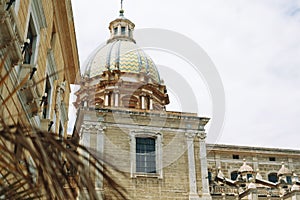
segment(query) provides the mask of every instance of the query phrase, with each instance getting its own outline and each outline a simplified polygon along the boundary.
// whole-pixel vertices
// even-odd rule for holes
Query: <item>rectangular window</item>
[[[155,151],[156,147],[155,143],[155,139],[151,138],[136,138],[136,172],[151,173],[156,173],[156,153]]]
[[[121,27],[121,34],[124,35],[125,35],[126,31],[126,27]]]
[[[29,64],[33,63],[33,58],[35,50],[37,34],[36,33],[33,22],[32,17],[30,17],[28,28],[27,36],[27,40],[24,45],[22,53],[24,54],[24,64]]]
[[[115,27],[114,30],[114,35],[117,35],[118,31],[118,27]]]
[[[233,155],[233,159],[239,159],[239,155]]]
[[[274,157],[269,157],[269,161],[276,161],[276,158]]]

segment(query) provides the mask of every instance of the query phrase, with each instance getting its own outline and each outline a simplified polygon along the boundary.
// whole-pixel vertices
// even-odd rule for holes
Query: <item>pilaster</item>
[[[196,133],[192,132],[188,132],[184,135],[186,135],[187,144],[188,152],[188,160],[189,178],[189,189],[190,187],[189,196],[189,200],[200,200],[200,198],[197,191],[196,175],[195,164],[194,144],[194,140],[196,135]]]
[[[200,133],[199,131],[197,135],[199,139],[199,147],[200,147],[199,151],[200,160],[201,174],[202,192],[201,200],[212,200],[209,189],[208,172],[207,159],[206,152],[206,143],[205,141],[206,137],[206,133],[202,131]]]

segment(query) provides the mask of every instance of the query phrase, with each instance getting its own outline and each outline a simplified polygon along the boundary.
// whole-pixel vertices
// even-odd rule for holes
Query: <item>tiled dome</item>
[[[138,74],[143,73],[153,80],[153,82],[160,83],[160,79],[158,71],[155,64],[152,60],[142,49],[137,46],[135,41],[133,37],[133,33],[135,25],[131,21],[124,17],[124,11],[121,9],[119,17],[110,23],[109,28],[112,37],[108,40],[107,44],[99,48],[95,53],[91,55],[86,67],[85,76],[92,78],[99,75],[102,75],[103,72],[109,70],[120,70],[121,72],[134,73]]]
[[[160,79],[158,71],[155,64],[149,56],[132,41],[120,39],[118,40],[114,40],[102,47],[93,55],[91,57],[87,65],[85,74],[90,78],[94,77],[98,75],[101,75],[103,71],[110,70],[120,70],[121,72],[136,73],[145,73],[156,82],[160,84]]]

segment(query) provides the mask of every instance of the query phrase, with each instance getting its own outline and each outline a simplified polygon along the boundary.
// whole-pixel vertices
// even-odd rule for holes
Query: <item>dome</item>
[[[139,74],[140,73],[144,73],[154,80],[155,83],[160,83],[160,77],[156,66],[151,58],[131,40],[126,40],[121,38],[119,39],[113,40],[109,42],[94,53],[90,58],[87,64],[85,74],[87,76],[90,78],[100,75],[102,75],[103,71],[109,70],[111,71],[115,70],[119,70],[122,72]]]
[[[246,164],[246,160],[244,158],[244,162],[242,166],[240,167],[239,172],[239,173],[243,173],[252,172],[250,173],[254,172],[252,167]]]
[[[136,42],[133,37],[133,33],[135,24],[126,18],[124,16],[124,12],[122,9],[120,12],[120,16],[109,24],[109,28],[111,36],[106,45],[98,49],[95,53],[91,55],[86,67],[85,76],[92,78],[99,75],[102,75],[103,72],[109,70],[109,71],[118,70],[122,73],[127,73],[142,74],[152,79],[153,82],[160,84],[160,79],[158,71],[156,66],[150,57],[140,48],[136,44]]]

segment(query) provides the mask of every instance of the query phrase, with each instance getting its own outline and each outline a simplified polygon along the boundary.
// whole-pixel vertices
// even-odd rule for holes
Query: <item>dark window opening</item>
[[[156,173],[156,162],[155,143],[155,139],[151,138],[136,138],[136,172],[151,173]]]
[[[275,183],[278,181],[277,177],[277,173],[270,173],[268,176],[268,181]]]
[[[239,155],[233,155],[233,159],[239,159]]]
[[[43,112],[42,114],[44,119],[48,119],[47,118],[49,114],[50,108],[49,101],[50,103],[51,93],[51,87],[48,75],[47,74],[46,80],[45,91],[41,101],[42,101],[40,105],[43,106]]]
[[[252,174],[247,174],[247,180],[248,180],[253,177]]]
[[[287,176],[286,179],[288,184],[292,184],[292,180],[291,176]]]
[[[148,97],[145,97],[145,102],[147,111],[148,110],[150,110],[150,97],[146,96]]]
[[[126,27],[121,27],[121,34],[124,35],[125,35],[126,31]]]
[[[23,52],[24,50],[24,64],[30,64],[32,63],[32,59],[34,54],[34,48],[36,44],[36,39],[37,35],[34,27],[32,17],[30,17],[28,28],[27,37],[27,41],[25,41],[24,47]]]
[[[209,183],[212,183],[212,174],[209,170],[208,172],[208,179]]]
[[[61,123],[60,122],[59,129],[59,139],[62,139],[63,137],[63,127]]]
[[[118,31],[118,27],[115,27],[114,30],[114,35],[117,35]]]
[[[238,172],[237,171],[233,171],[232,173],[231,171],[231,180],[236,180],[238,176]]]
[[[276,161],[276,158],[274,157],[269,157],[269,161]]]

